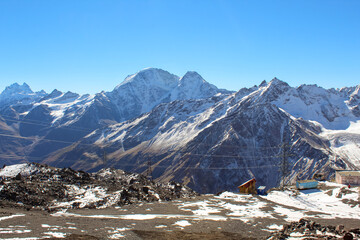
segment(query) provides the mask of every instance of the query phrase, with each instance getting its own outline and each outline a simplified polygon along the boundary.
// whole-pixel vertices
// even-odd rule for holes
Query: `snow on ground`
[[[57,97],[45,100],[38,103],[34,104],[34,107],[41,105],[44,105],[48,107],[51,111],[50,115],[54,118],[52,122],[53,124],[57,121],[64,117],[67,111],[76,109],[77,113],[83,113],[94,101],[94,99],[95,95],[84,95],[80,96],[76,94],[68,93],[63,93]],[[70,120],[72,121],[67,122],[67,125],[71,124],[74,120]]]
[[[29,237],[21,238],[15,237],[17,238],[0,238],[0,240],[36,240],[41,238],[33,237]]]
[[[269,225],[267,228],[270,230],[277,231],[275,230],[280,230],[284,227],[282,225],[272,224],[273,225]]]
[[[302,218],[337,219],[345,218],[360,219],[359,195],[360,189],[359,187],[348,188],[340,184],[328,182],[321,182],[318,189],[303,190],[299,191],[290,188],[284,191],[272,191],[266,196],[246,195],[228,192],[224,192],[218,196],[208,195],[201,196],[201,199],[181,199],[171,202],[160,202],[155,204],[166,206],[173,210],[168,213],[163,211],[157,213],[154,206],[150,208],[146,204],[137,206],[144,208],[142,212],[126,211],[115,207],[109,214],[96,214],[96,209],[91,215],[74,213],[72,209],[62,209],[49,216],[56,218],[65,218],[69,217],[73,218],[98,219],[111,219],[144,222],[154,222],[154,228],[161,229],[165,228],[169,230],[176,228],[184,229],[185,227],[192,228],[202,221],[216,221],[220,224],[228,221],[237,220],[241,221],[252,226],[258,226],[265,231],[272,232],[281,229],[284,222],[298,221]],[[67,226],[57,226],[46,223],[40,224],[44,230],[43,234],[50,237],[64,237],[69,234],[69,230],[77,229],[73,223],[66,222]],[[77,200],[85,202],[97,201],[102,193],[101,189],[93,188],[89,188],[87,195],[85,190],[77,189],[73,189],[73,193],[81,195]],[[136,224],[134,222],[131,226],[119,228],[113,227],[106,230],[107,239],[122,239],[127,237],[127,231],[132,230]],[[14,226],[3,226],[0,231],[9,234],[33,233],[28,227]],[[0,217],[0,221],[5,221],[12,218],[25,216],[25,214],[16,214],[8,216]],[[160,225],[158,219],[167,220],[171,221],[168,225]],[[301,239],[303,236],[292,234],[291,239]],[[147,211],[149,208],[151,212]]]
[[[45,235],[50,235],[51,237],[58,238],[64,238],[66,237],[66,233],[56,232],[44,232]]]
[[[16,214],[14,215],[2,217],[0,217],[0,222],[4,220],[5,220],[17,217],[22,217],[26,215],[23,214]]]
[[[125,231],[131,230],[131,228],[116,228],[110,227],[112,228],[109,228],[108,232],[110,235],[109,234],[108,239],[116,239],[125,238],[126,236],[122,234],[121,233]]]
[[[185,229],[183,228],[189,226],[193,225],[186,220],[181,220],[176,222],[172,225],[179,226],[180,228],[181,229]]]
[[[22,163],[24,164],[18,164],[7,166],[3,167],[5,168],[0,169],[0,177],[14,177],[18,175],[19,173],[23,176],[28,176],[37,171],[38,169],[35,165],[26,163]]]
[[[196,220],[208,220],[217,221],[240,220],[246,223],[251,223],[260,218],[273,219],[284,219],[287,221],[297,221],[301,218],[308,217],[314,217],[331,219],[340,218],[349,218],[360,219],[360,213],[359,204],[355,205],[359,200],[359,189],[354,187],[348,190],[343,185],[328,182],[323,183],[327,190],[322,190],[316,189],[297,191],[292,190],[278,191],[272,191],[266,196],[262,197],[225,192],[218,196],[212,196],[202,201],[177,201],[173,204],[185,214],[157,214],[153,213],[135,214],[127,214],[120,211],[113,215],[83,215],[72,213],[67,210],[59,211],[51,215],[55,217],[65,217],[69,216],[73,217],[135,220],[139,221],[157,219],[179,219],[179,221]]]
[[[220,209],[216,207],[216,205],[211,203],[210,201],[200,201],[202,202],[184,203],[179,206],[179,208],[184,211],[189,211],[193,212],[194,215],[199,215],[203,216],[208,215],[214,213],[219,213],[220,211]],[[197,208],[196,210],[192,210],[187,208]]]
[[[157,225],[159,226],[155,226],[155,228],[167,228],[167,226],[165,225]]]
[[[96,203],[101,202],[105,199],[107,199],[107,202],[99,207],[97,208],[105,208],[113,205],[119,200],[120,196],[119,191],[114,192],[110,194],[106,193],[105,189],[99,186],[95,187],[88,186],[84,188],[81,188],[76,185],[68,185],[67,188],[68,188],[67,193],[69,196],[74,197],[73,201],[60,202],[54,201],[53,204],[53,208],[69,208],[74,205],[76,205],[80,208],[84,208]]]
[[[17,234],[24,233],[29,233],[33,230],[24,229],[20,229],[6,228],[0,228],[0,234],[6,234],[13,233]]]
[[[360,167],[360,120],[356,121],[352,121],[347,129],[343,130],[329,130],[322,127],[322,133],[319,135],[322,137],[329,140],[331,144],[331,148],[338,154],[348,159],[354,164],[358,167]]]
[[[352,206],[351,202],[359,202],[359,188],[355,187],[351,188],[349,193],[339,195],[341,188],[347,189],[344,185],[333,183],[325,182],[324,185],[333,189],[326,190],[312,189],[299,191],[298,195],[291,191],[272,191],[266,196],[264,198],[273,202],[279,204],[300,209],[299,211],[292,211],[290,212],[279,206],[275,208],[276,212],[291,216],[294,214],[298,214],[297,219],[302,215],[304,215],[308,212],[317,212],[319,217],[331,219],[338,218],[349,218],[360,219],[360,211],[359,204],[356,206]],[[345,202],[351,203],[347,205]]]
[[[144,220],[161,219],[188,219],[203,220],[222,221],[226,221],[228,218],[222,216],[216,215],[203,216],[197,215],[193,215],[171,214],[131,214],[125,215],[121,214],[117,215],[86,215],[76,214],[68,212],[66,210],[64,211],[59,211],[53,214],[51,214],[51,216],[58,217],[74,217],[85,218],[106,219],[114,219],[135,220],[140,221]]]

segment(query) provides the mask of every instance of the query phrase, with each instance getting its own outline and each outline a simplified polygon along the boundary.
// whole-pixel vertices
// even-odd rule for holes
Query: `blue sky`
[[[302,84],[317,84],[326,88],[359,85],[360,78],[360,0],[315,0],[284,1],[268,0],[230,1],[222,0],[176,1],[134,0],[130,1],[113,0],[76,0],[42,0],[2,0],[0,4],[0,91],[14,82],[27,83],[36,91],[43,89],[48,92],[56,88],[62,91],[72,91],[80,93],[96,93],[102,90],[110,91],[128,75],[147,67],[161,68],[182,77],[189,70],[198,72],[209,82],[219,87],[234,90],[259,84],[264,79],[269,80],[276,76],[294,86]]]

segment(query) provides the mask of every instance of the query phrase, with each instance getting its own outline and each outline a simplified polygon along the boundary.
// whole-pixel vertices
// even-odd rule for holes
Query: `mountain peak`
[[[29,94],[33,93],[33,92],[29,86],[28,84],[24,83],[21,85],[20,85],[17,83],[13,83],[13,84],[5,88],[5,90],[1,93],[4,94],[8,95],[21,94]]]
[[[263,87],[268,85],[267,84],[266,80],[263,80],[259,86],[259,87]]]
[[[61,95],[62,93],[62,92],[56,89],[55,89],[49,94],[53,97],[56,97]]]
[[[205,81],[200,74],[195,71],[187,71],[183,77],[181,78],[194,78],[203,79],[201,80]]]
[[[49,99],[58,97],[62,95],[63,93],[60,91],[56,89],[54,89],[51,93],[43,97],[40,101],[42,101],[49,100]]]
[[[207,83],[202,77],[201,75],[194,71],[188,71],[180,80],[180,85],[187,85],[198,84],[202,84]]]
[[[283,84],[283,83],[288,84],[286,83],[285,82],[281,80],[276,77],[275,77],[269,82],[271,83],[278,84],[280,84],[278,83]]]
[[[275,78],[272,79],[268,84],[268,88],[274,88],[272,87],[279,88],[287,88],[291,86],[287,85],[289,84],[285,82],[275,77]]]
[[[129,84],[150,85],[155,85],[165,87],[163,88],[173,87],[177,85],[179,78],[179,77],[164,70],[157,68],[146,68],[134,74],[127,76],[123,82],[118,85],[115,89],[117,89],[122,86]]]
[[[360,83],[356,88],[355,90],[352,94],[352,96],[358,95],[359,97],[360,95]]]
[[[38,92],[34,93],[31,89],[28,84],[24,83],[21,85],[17,83],[15,83],[5,88],[0,95],[0,105],[4,105],[2,106],[16,104],[20,103],[25,104],[29,104],[33,101],[41,97],[43,94],[42,92]]]
[[[188,71],[179,81],[179,83],[177,87],[172,91],[171,96],[171,100],[188,99],[199,99],[208,98],[222,91],[221,91],[215,86],[209,83],[203,79],[201,75],[194,71]]]

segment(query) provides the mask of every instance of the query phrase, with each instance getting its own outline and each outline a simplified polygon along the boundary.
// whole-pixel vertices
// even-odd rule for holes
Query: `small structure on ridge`
[[[265,192],[266,186],[261,186],[257,188],[257,194],[260,195],[266,195],[266,190]]]
[[[255,194],[257,193],[256,186],[256,179],[254,178],[250,180],[249,180],[241,185],[239,187],[238,185],[239,191],[240,193],[251,194]]]

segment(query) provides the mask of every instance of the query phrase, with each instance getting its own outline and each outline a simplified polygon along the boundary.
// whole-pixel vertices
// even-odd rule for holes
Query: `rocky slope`
[[[346,240],[359,239],[360,237],[360,229],[358,228],[351,229],[348,231],[344,230],[344,225],[333,226],[329,225],[327,226],[323,226],[313,221],[306,219],[301,219],[297,222],[293,222],[289,224],[283,226],[282,230],[276,232],[271,235],[268,239],[272,240],[283,239],[301,238],[312,239],[342,239]]]
[[[198,195],[194,191],[176,182],[162,183],[157,183],[148,179],[144,176],[137,174],[128,173],[121,170],[111,169],[103,169],[95,173],[90,174],[82,171],[76,171],[69,168],[56,168],[45,165],[31,163],[6,166],[0,170],[0,206],[9,206],[24,207],[29,209],[34,208],[41,208],[49,210],[54,210],[60,208],[103,208],[141,202],[163,201],[167,201],[178,198],[190,197]]]

